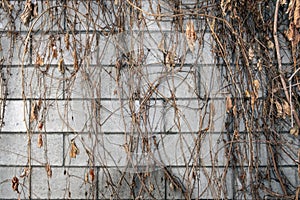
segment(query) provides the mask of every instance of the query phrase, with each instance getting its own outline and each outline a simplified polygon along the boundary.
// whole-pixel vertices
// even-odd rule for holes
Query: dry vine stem
[[[277,0],[275,9],[274,20],[273,32],[275,45],[277,57],[277,61],[279,72],[279,74],[281,82],[287,101],[290,101],[290,97],[289,94],[284,77],[283,76],[282,63],[281,58],[280,49],[277,32],[278,14],[278,12],[281,0]],[[291,105],[291,107],[292,113],[295,119],[297,126],[300,127],[300,121],[298,115],[298,113],[294,111],[292,102]],[[300,9],[296,7],[296,11]],[[297,5],[299,3],[295,4]]]
[[[233,1],[229,0],[213,1],[154,0],[60,1],[28,1],[2,1],[0,8],[1,29],[0,33],[1,51],[8,52],[1,61],[1,76],[4,88],[7,84],[7,111],[4,116],[10,117],[23,99],[24,105],[24,122],[18,121],[18,116],[5,119],[0,141],[10,142],[13,135],[15,144],[9,144],[7,149],[0,149],[0,157],[4,151],[10,157],[8,161],[17,159],[18,163],[6,163],[0,166],[1,170],[13,169],[14,176],[0,180],[0,187],[8,185],[13,195],[29,198],[131,199],[233,199],[298,198],[299,190],[292,172],[299,173],[299,124],[298,113],[300,106],[298,101],[299,85],[296,67],[298,60],[299,20],[298,11],[299,1],[293,1],[287,6],[278,7],[285,1]],[[24,142],[17,139],[27,132],[27,150],[19,150]],[[17,67],[21,63],[22,86],[17,87],[19,74]],[[16,49],[21,43],[20,62],[16,64]],[[47,195],[40,191],[36,184],[40,184],[48,190]],[[286,87],[285,77],[289,77],[290,91]],[[286,39],[280,28],[288,28]],[[289,121],[294,119],[296,122],[291,129]],[[61,190],[54,190],[58,180]],[[20,96],[14,88],[22,90]],[[20,20],[21,24],[12,22]],[[280,58],[291,54],[285,59]]]

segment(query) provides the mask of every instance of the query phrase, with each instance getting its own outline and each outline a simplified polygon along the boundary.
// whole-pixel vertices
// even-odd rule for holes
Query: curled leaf
[[[43,140],[42,135],[43,134],[39,133],[38,138],[38,146],[40,149],[43,145]]]
[[[278,118],[283,116],[283,113],[281,104],[277,101],[275,101],[276,110],[277,112],[277,116]]]
[[[165,63],[168,69],[170,69],[174,67],[175,67],[175,58],[176,56],[174,52],[170,51],[168,51],[165,59]]]
[[[38,125],[38,129],[41,131],[43,129],[43,125],[44,125],[42,121],[40,121]]]
[[[296,27],[296,28],[300,28],[300,0],[296,0],[296,3],[294,13],[294,23]]]
[[[51,167],[49,163],[47,163],[45,168],[47,173],[47,175],[50,179],[52,176],[52,171]]]
[[[78,156],[80,152],[76,144],[74,139],[72,139],[71,142],[70,157],[72,158],[76,158],[77,154]]]
[[[89,172],[90,178],[91,176],[91,181],[93,182],[95,178],[94,169],[90,169]]]
[[[299,134],[299,127],[297,126],[295,126],[290,129],[290,134],[296,136],[296,138]]]
[[[34,102],[31,107],[30,122],[32,122],[38,119],[38,114],[39,108],[38,103]]]
[[[23,169],[21,173],[20,177],[23,178],[28,176],[30,172],[30,169],[27,167],[23,168]]]
[[[254,57],[254,51],[252,47],[250,47],[248,51],[248,56],[249,60],[252,60]]]
[[[186,37],[188,44],[188,46],[192,53],[193,52],[194,52],[195,43],[196,39],[196,34],[194,29],[194,25],[193,21],[189,21],[186,26]]]
[[[246,98],[250,98],[250,92],[247,90],[245,90],[245,96]]]
[[[37,56],[36,60],[35,65],[40,67],[44,65],[44,61],[43,57],[41,57],[38,53]]]
[[[60,71],[63,75],[65,72],[64,61],[65,60],[61,57],[58,62],[58,67],[59,73]]]
[[[18,188],[19,184],[19,180],[15,175],[12,179],[12,188],[14,192],[15,190],[18,194],[19,192]]]
[[[260,85],[259,81],[255,79],[253,82],[254,89],[257,91],[259,90],[260,86]]]
[[[237,106],[235,104],[232,109],[233,111],[233,115],[236,116],[237,116]]]
[[[231,111],[232,107],[233,107],[231,98],[229,97],[231,96],[227,96],[226,99],[226,111],[227,113]]]
[[[283,105],[282,106],[284,114],[284,115],[291,116],[291,109],[289,103],[287,101],[283,100]]]
[[[65,46],[66,44],[66,48],[68,51],[70,47],[69,34],[69,33],[66,33],[64,38]]]
[[[88,183],[89,181],[89,177],[88,173],[85,173],[84,180],[85,183]]]
[[[77,56],[77,52],[75,49],[73,52],[74,64],[73,65],[75,73],[76,72],[79,70],[78,60]]]
[[[33,9],[32,5],[31,0],[27,0],[25,6],[25,7],[20,17],[22,22],[24,23],[24,25],[28,26],[31,18],[32,16],[32,9]]]

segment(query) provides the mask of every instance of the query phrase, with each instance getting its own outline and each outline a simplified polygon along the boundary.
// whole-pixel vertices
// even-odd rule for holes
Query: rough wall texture
[[[215,44],[209,31],[204,25],[207,19],[200,17],[169,17],[168,13],[176,7],[176,2],[160,1],[32,1],[31,9],[38,5],[37,15],[29,12],[29,23],[26,27],[26,1],[3,1],[0,9],[2,98],[2,123],[0,138],[0,199],[30,198],[35,199],[178,199],[190,198],[211,199],[227,198],[231,199],[251,198],[251,185],[264,185],[279,194],[294,194],[299,183],[295,154],[281,151],[278,167],[282,176],[288,178],[283,182],[291,185],[288,191],[283,191],[280,183],[269,166],[269,147],[267,142],[247,142],[247,131],[241,119],[239,127],[241,138],[245,134],[246,141],[239,146],[235,146],[226,126],[229,121],[226,110],[227,84],[222,66],[217,64],[214,56]],[[191,18],[194,22],[197,38],[193,52],[189,48],[184,29]],[[206,2],[187,1],[180,4],[181,8],[194,9],[194,5],[205,7]],[[298,144],[294,137],[285,132],[281,135],[287,143],[296,148]],[[235,158],[230,156],[230,151],[241,151],[244,162],[235,163]],[[259,177],[252,179],[252,170],[269,171],[269,176]],[[18,192],[12,188],[12,179],[15,175],[19,179]],[[255,165],[250,164],[250,153],[255,155]],[[263,141],[267,140],[263,135],[256,140]],[[150,15],[161,12],[167,16]],[[250,152],[249,145],[253,145],[254,152]],[[265,197],[263,188],[260,197]],[[265,91],[259,91],[261,98]]]

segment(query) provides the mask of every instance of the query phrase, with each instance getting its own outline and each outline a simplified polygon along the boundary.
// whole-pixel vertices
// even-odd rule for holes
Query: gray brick
[[[26,131],[26,125],[24,120],[28,121],[28,116],[26,115],[27,111],[24,112],[26,112],[25,115],[23,114],[24,102],[22,101],[7,101],[6,104],[4,116],[4,126],[2,127],[2,131],[15,132]],[[27,104],[27,109],[29,109],[28,104],[25,101],[25,105]],[[26,117],[25,119],[23,118]]]

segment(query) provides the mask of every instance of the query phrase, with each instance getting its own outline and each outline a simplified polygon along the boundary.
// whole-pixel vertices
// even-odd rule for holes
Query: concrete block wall
[[[199,35],[203,34],[203,41],[197,42],[194,54],[188,48],[184,33],[176,30],[172,18],[164,17],[158,24],[154,21],[155,17],[150,15],[142,21],[133,21],[133,26],[129,28],[132,7],[127,3],[125,12],[125,31],[118,33],[109,33],[109,27],[104,27],[108,22],[115,23],[114,15],[108,16],[108,10],[116,12],[121,1],[36,1],[39,8],[39,15],[31,21],[28,28],[20,20],[20,16],[25,6],[25,1],[7,1],[14,7],[10,12],[6,6],[0,7],[0,27],[2,52],[1,73],[6,94],[2,94],[2,105],[5,109],[0,135],[0,199],[111,199],[183,199],[188,198],[211,199],[226,198],[230,199],[244,197],[237,172],[247,170],[247,163],[234,169],[229,168],[228,150],[224,145],[226,115],[225,100],[227,94],[223,87],[226,83],[222,76],[221,67],[216,65],[213,54],[214,43],[209,32],[202,32],[201,24],[205,23],[205,19],[198,19],[196,26]],[[167,51],[173,48],[178,58],[175,67],[169,68],[164,63],[164,54],[158,47],[164,37]],[[287,157],[281,165],[295,187],[299,182],[294,162]],[[258,143],[257,154],[262,156],[258,168],[265,168],[266,147]],[[144,12],[153,12],[152,8],[156,8],[158,1],[141,1]],[[19,180],[19,194],[11,188],[11,180],[15,175]],[[33,104],[41,104],[36,119],[32,120]],[[162,1],[162,12],[166,12],[172,5],[166,1]],[[61,73],[58,67],[60,58],[63,58],[65,73]],[[71,157],[70,151],[77,149],[76,158]],[[119,60],[123,66],[119,71],[115,64]],[[32,169],[22,178],[22,172],[28,168]],[[58,56],[54,56],[53,44],[56,45]],[[193,5],[194,1],[186,1],[186,7]],[[43,139],[43,146],[39,148],[39,138]],[[37,62],[39,56],[43,59],[42,65]],[[64,41],[69,33],[69,45]],[[77,55],[78,69],[74,55],[75,50]],[[271,186],[280,189],[276,182]],[[186,25],[188,18],[184,18],[183,24]],[[285,137],[292,141],[291,136]],[[204,101],[209,96],[209,102]]]

